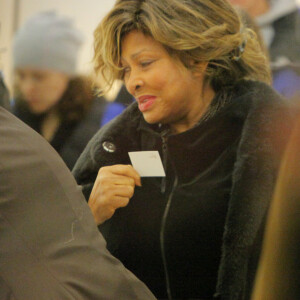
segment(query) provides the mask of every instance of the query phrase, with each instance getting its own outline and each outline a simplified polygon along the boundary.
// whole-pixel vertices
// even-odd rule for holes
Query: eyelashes
[[[146,69],[156,61],[157,60],[150,59],[152,60],[143,60],[139,62],[136,63],[136,67],[135,65],[134,68],[137,68],[142,71]],[[121,75],[121,79],[123,79],[128,76],[131,72],[131,67],[129,66],[123,66],[122,68]]]
[[[155,61],[153,60],[149,60],[147,61],[143,61],[139,64],[143,67],[146,67],[150,65]]]

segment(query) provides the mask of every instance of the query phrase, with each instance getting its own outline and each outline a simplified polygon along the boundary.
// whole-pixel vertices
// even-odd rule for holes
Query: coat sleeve
[[[0,286],[0,299],[81,299],[155,299],[145,285],[141,282],[107,251],[105,241],[99,233],[89,208],[73,177],[61,159],[45,140],[19,120],[0,107]]]
[[[282,161],[274,195],[268,216],[265,236],[262,255],[260,259],[259,269],[256,278],[253,300],[262,299],[270,299],[274,300],[289,299],[300,299],[300,287],[299,283],[300,271],[300,264],[299,257],[300,249],[299,245],[300,235],[300,163],[299,157],[300,149],[300,120],[299,116],[297,122]]]
[[[72,172],[77,182],[82,188],[83,193],[87,200],[88,200],[94,183],[96,179],[98,172],[101,167],[117,164],[130,164],[128,152],[136,150],[139,148],[139,141],[137,129],[140,119],[140,114],[136,113],[138,105],[134,104],[127,108],[124,112],[105,125],[94,135],[80,156],[75,165]]]
[[[120,140],[111,133],[111,127],[114,127],[114,123],[112,123],[107,124],[98,131],[90,141],[80,156],[75,165],[72,172],[78,184],[82,187],[82,191],[87,201],[88,201],[89,197],[98,173],[101,167],[111,165],[124,163],[126,159],[124,161],[124,153],[126,153],[126,143],[120,143],[116,144],[116,140]]]
[[[217,291],[216,295],[223,299],[249,299],[261,249],[265,220],[269,205],[273,192],[282,155],[292,128],[294,119],[289,105],[276,94],[273,90],[264,88],[253,94],[251,100],[253,102],[245,120],[232,177],[232,187],[225,228],[221,262],[220,264]]]

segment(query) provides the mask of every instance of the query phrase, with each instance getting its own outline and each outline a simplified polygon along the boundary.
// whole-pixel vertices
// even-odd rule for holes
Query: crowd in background
[[[248,14],[262,38],[263,46],[266,48],[269,59],[273,77],[273,86],[276,90],[287,98],[291,98],[299,93],[300,79],[300,31],[300,25],[299,8],[294,0],[280,1],[282,0],[264,0],[260,1],[250,0],[243,1],[239,0],[230,0],[231,3],[241,8]]]

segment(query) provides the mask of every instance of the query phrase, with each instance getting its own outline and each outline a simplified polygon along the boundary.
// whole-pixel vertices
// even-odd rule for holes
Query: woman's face
[[[45,70],[41,70],[28,68],[17,69],[17,83],[21,93],[24,99],[27,103],[29,107],[32,112],[37,114],[46,112],[57,104],[61,98],[65,91],[68,85],[69,81],[69,77],[65,74],[58,72]]]
[[[132,31],[123,38],[122,46],[121,64],[124,70],[124,81],[129,93],[133,95],[138,103],[138,106],[146,121],[151,124],[156,123],[170,124],[175,132],[181,132],[186,130],[193,126],[200,118],[200,112],[203,107],[202,94],[203,96],[203,72],[197,74],[186,68],[181,63],[170,56],[163,46],[152,38],[137,31]]]

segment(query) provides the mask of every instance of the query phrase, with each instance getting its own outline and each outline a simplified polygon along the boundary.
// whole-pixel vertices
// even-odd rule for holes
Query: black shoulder
[[[93,182],[97,175],[99,168],[107,165],[120,164],[125,164],[129,163],[128,151],[133,151],[138,148],[138,126],[143,115],[139,111],[136,103],[133,103],[119,115],[101,128],[92,138],[77,161],[72,171],[79,185],[89,185],[84,189],[88,190],[90,189],[90,184]]]

